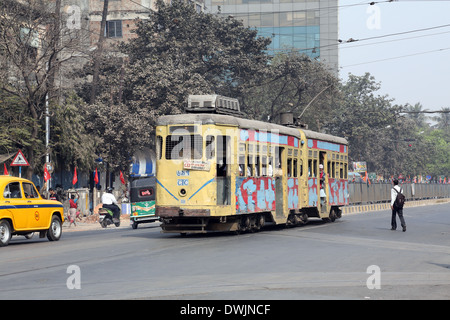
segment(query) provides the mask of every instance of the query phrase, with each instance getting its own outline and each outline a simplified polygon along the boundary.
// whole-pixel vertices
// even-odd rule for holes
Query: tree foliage
[[[423,113],[422,104],[416,103],[413,107],[409,104],[403,106],[394,104],[392,99],[387,96],[376,95],[380,87],[371,74],[367,73],[361,76],[349,75],[348,81],[341,86],[342,101],[333,109],[333,120],[328,123],[328,127],[333,134],[345,136],[349,141],[349,161],[366,161],[369,171],[380,173],[386,176],[403,174],[412,176],[421,174],[442,175],[448,175],[448,161],[443,156],[450,156],[450,146],[442,138],[446,136],[438,130],[432,128]],[[417,113],[409,114],[402,111],[413,111]]]
[[[288,52],[276,55],[270,65],[264,66],[267,70],[263,75],[260,85],[249,87],[242,99],[244,111],[250,118],[279,123],[281,112],[291,112],[297,117],[301,115],[300,122],[308,124],[309,128],[318,130],[327,120],[333,105],[334,98],[339,95],[339,81],[323,64],[297,52]]]
[[[123,97],[132,102],[135,108],[149,108],[158,109],[158,113],[172,113],[183,109],[189,94],[208,94],[213,93],[236,97],[241,97],[244,90],[259,81],[261,74],[265,72],[270,57],[264,51],[270,43],[270,39],[258,37],[256,30],[243,27],[241,22],[230,17],[220,18],[211,14],[197,13],[191,4],[180,1],[173,1],[169,6],[162,1],[157,1],[158,11],[151,13],[149,20],[138,22],[137,38],[122,46],[122,50],[129,58],[126,68],[127,83],[131,84]]]
[[[62,102],[55,87],[55,76],[62,63],[67,62],[71,56],[66,50],[72,50],[77,43],[78,35],[78,30],[69,30],[61,21],[61,0],[54,3],[41,0],[27,0],[23,1],[5,0],[0,0],[0,106],[4,111],[0,116],[1,134],[6,136],[2,146],[9,152],[16,152],[19,148],[23,150],[30,164],[25,176],[31,178],[32,173],[41,171],[46,152],[52,152],[52,149],[46,150],[45,145],[45,124],[46,106],[49,105],[51,115],[56,115],[59,107]]]
[[[392,106],[392,100],[385,96],[378,96],[374,93],[379,90],[380,86],[371,75],[367,73],[361,77],[350,75],[348,81],[341,86],[341,99],[340,103],[336,105],[333,111],[333,118],[328,124],[331,133],[343,136],[348,139],[350,147],[349,161],[364,161],[368,162],[369,168],[373,170],[380,167],[380,163],[388,164],[385,159],[386,149],[394,143],[396,138],[392,139],[389,128],[393,128],[398,118],[398,111],[401,109],[397,106]]]
[[[138,21],[136,31],[137,37],[119,46],[121,56],[102,60],[99,90],[95,105],[87,106],[86,112],[89,132],[103,138],[103,143],[98,152],[108,157],[111,165],[123,167],[135,151],[141,148],[152,146],[154,124],[158,115],[178,113],[183,111],[189,94],[209,94],[214,93],[241,98],[245,89],[260,81],[260,75],[265,72],[270,58],[265,52],[271,40],[258,37],[256,30],[245,28],[240,21],[230,18],[220,18],[211,14],[197,13],[191,4],[174,0],[170,6],[159,0],[157,12],[152,12],[148,20]],[[79,93],[87,99],[90,89],[88,83],[79,88]],[[83,75],[92,74],[92,66],[85,66]]]
[[[55,73],[71,57],[62,54],[64,48],[69,48],[76,37],[55,26],[61,25],[54,7],[48,7],[46,1],[38,0],[15,1],[11,0],[0,0],[0,110],[0,146],[4,152],[15,152],[17,148],[23,148],[34,172],[39,172],[46,151],[44,147],[44,122],[46,100],[49,104],[52,120],[50,148],[60,167],[68,169],[74,165],[88,171],[94,164],[94,159],[101,155],[114,168],[125,170],[132,155],[139,149],[152,148],[155,122],[159,115],[182,113],[189,94],[219,94],[240,99],[242,110],[249,118],[279,123],[281,112],[290,111],[311,129],[344,137],[349,140],[349,161],[367,161],[369,169],[387,176],[394,174],[414,174],[449,175],[450,139],[448,109],[433,119],[434,127],[424,115],[421,103],[398,105],[389,96],[376,94],[381,85],[368,73],[360,76],[350,75],[346,82],[342,82],[320,62],[294,52],[280,53],[273,57],[266,54],[270,39],[259,37],[255,29],[248,28],[232,17],[222,18],[211,14],[197,13],[191,4],[176,0],[167,6],[162,0],[157,1],[158,12],[150,12],[149,19],[137,21],[136,37],[95,59],[99,64],[99,75],[95,83],[97,95],[94,102],[91,98],[94,61],[75,71],[77,83],[76,94],[71,90],[55,89]],[[38,51],[34,42],[36,31],[44,41]]]

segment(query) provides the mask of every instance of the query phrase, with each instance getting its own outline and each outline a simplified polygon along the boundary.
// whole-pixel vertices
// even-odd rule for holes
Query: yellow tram
[[[321,218],[332,221],[341,216],[340,206],[348,204],[348,182],[347,177],[348,155],[348,143],[346,139],[295,127],[291,124],[286,126],[241,118],[237,99],[214,95],[189,96],[186,114],[161,116],[157,121],[156,134],[157,147],[156,174],[156,213],[161,219],[163,232],[198,233],[213,231],[239,231],[257,230],[265,225],[282,224],[296,225],[306,223],[309,217]]]

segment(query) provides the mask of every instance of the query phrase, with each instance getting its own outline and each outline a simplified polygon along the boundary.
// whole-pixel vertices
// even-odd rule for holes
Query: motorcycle
[[[99,216],[99,221],[100,225],[104,228],[106,228],[108,225],[113,224],[117,227],[121,226],[120,225],[120,219],[117,220],[117,222],[114,222],[113,219],[113,213],[110,209],[104,208],[99,208],[99,212],[98,210]]]

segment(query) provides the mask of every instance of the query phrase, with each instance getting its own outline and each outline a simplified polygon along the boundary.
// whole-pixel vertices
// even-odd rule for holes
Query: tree
[[[422,104],[420,102],[415,104],[413,106],[409,104],[406,104],[404,110],[411,113],[407,113],[407,117],[413,120],[416,124],[420,128],[428,126],[427,122],[426,121],[428,117],[422,112],[427,110],[423,108]]]
[[[230,17],[222,18],[211,14],[197,13],[191,4],[176,0],[169,5],[160,0],[157,2],[158,12],[151,12],[149,20],[138,22],[137,38],[122,46],[122,50],[129,58],[125,71],[126,83],[132,84],[124,90],[124,99],[131,101],[135,108],[152,108],[155,115],[179,112],[185,105],[189,94],[209,94],[213,93],[240,98],[244,89],[258,82],[270,58],[265,52],[271,40],[257,36],[257,31],[243,26],[241,22]]]
[[[99,101],[94,104],[87,104],[84,109],[85,127],[88,132],[97,139],[95,154],[101,155],[113,170],[118,168],[123,170],[129,166],[129,160],[136,150],[151,145],[153,141],[154,131],[151,120],[151,115],[146,108],[136,110],[132,110],[129,105],[120,103],[104,103]]]
[[[29,129],[32,124],[31,119],[24,113],[27,111],[25,107],[16,96],[14,96],[0,89],[0,143],[1,153],[13,153],[17,151],[16,148],[17,145],[26,146],[30,145],[30,135],[31,133]]]
[[[45,149],[44,138],[46,106],[47,102],[53,115],[56,110],[56,106],[60,103],[58,93],[55,86],[55,75],[63,63],[71,59],[71,50],[78,44],[79,30],[69,29],[66,25],[61,23],[61,1],[57,0],[53,4],[43,0],[27,0],[23,1],[5,0],[0,0],[0,66],[0,95],[4,101],[13,102],[14,109],[9,106],[3,106],[10,112],[1,114],[1,123],[5,123],[9,119],[14,119],[7,128],[12,134],[7,147],[8,151],[12,149],[22,148],[30,164],[29,168],[26,173],[27,178],[31,178],[33,172],[41,170],[45,153],[51,151]]]
[[[86,124],[86,120],[90,115],[87,114],[87,108],[86,103],[73,92],[67,94],[64,100],[64,104],[55,105],[54,114],[52,118],[52,147],[56,159],[55,163],[63,164],[59,166],[63,169],[71,170],[75,165],[80,171],[85,170],[87,171],[91,169],[97,156],[96,150],[98,145],[102,143],[102,137],[98,135],[89,133]]]
[[[267,71],[263,73],[264,77],[260,84],[249,87],[242,99],[245,112],[251,118],[264,121],[279,122],[281,113],[288,111],[293,112],[295,116],[301,116],[301,122],[309,125],[309,128],[319,130],[326,122],[333,106],[332,99],[339,96],[339,80],[327,70],[325,65],[306,56],[293,51],[288,53],[279,54],[275,56],[271,64],[266,66]]]
[[[342,99],[335,107],[332,112],[332,119],[327,125],[331,133],[339,136],[343,136],[349,140],[349,161],[366,161],[368,166],[369,171],[385,171],[387,167],[396,168],[398,164],[396,158],[391,161],[387,162],[386,155],[393,157],[396,145],[396,141],[400,139],[397,132],[392,131],[397,129],[396,124],[399,118],[399,112],[403,107],[391,104],[393,100],[386,96],[378,96],[374,93],[379,90],[380,86],[370,74],[367,73],[362,76],[349,75],[348,81],[342,85],[341,89]]]
[[[265,52],[271,39],[257,37],[257,31],[243,26],[241,22],[231,18],[220,18],[211,14],[197,13],[191,4],[173,0],[169,6],[162,1],[157,1],[158,12],[150,12],[150,19],[138,21],[136,31],[137,37],[119,45],[120,54],[101,59],[99,81],[96,85],[98,94],[94,104],[86,106],[86,127],[90,133],[102,138],[102,144],[98,151],[114,167],[124,167],[131,155],[138,149],[152,146],[156,118],[161,115],[179,113],[184,109],[189,94],[220,94],[238,98],[242,96],[245,89],[258,83],[270,59]],[[90,83],[84,83],[79,89],[80,95],[89,102]],[[83,76],[94,72],[91,64],[83,69]]]
[[[425,165],[424,172],[430,175],[434,176],[443,175],[447,176],[450,171],[450,144],[449,135],[445,133],[442,129],[438,129],[430,132],[425,138],[428,143],[428,147],[426,151],[433,156],[429,158],[429,161]]]
[[[93,57],[94,62],[93,65],[93,77],[91,89],[90,103],[94,103],[96,99],[99,80],[100,64],[101,59],[103,54],[103,48],[105,40],[106,21],[108,13],[109,0],[103,0],[103,5],[102,16],[99,33],[99,39],[97,43],[97,48],[95,53]]]
[[[436,116],[435,115],[432,119],[437,122],[436,127],[440,129],[442,129],[450,134],[449,128],[450,130],[450,108],[446,107],[448,108],[441,108],[441,112],[440,115]]]

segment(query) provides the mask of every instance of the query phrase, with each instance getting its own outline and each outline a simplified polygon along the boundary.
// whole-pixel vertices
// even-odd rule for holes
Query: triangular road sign
[[[29,166],[29,164],[21,150],[19,148],[19,150],[15,156],[10,166]]]

